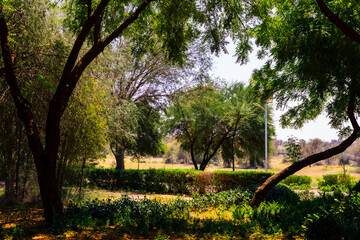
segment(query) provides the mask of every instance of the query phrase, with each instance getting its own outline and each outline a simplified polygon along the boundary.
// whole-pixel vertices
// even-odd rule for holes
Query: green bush
[[[286,186],[282,185],[277,185],[269,191],[270,192],[266,195],[265,200],[271,202],[275,202],[273,201],[279,202],[294,203],[294,204],[298,202],[300,198],[299,197],[296,193]]]
[[[155,193],[189,193],[189,189],[194,183],[196,174],[200,173],[200,171],[188,170],[172,170],[158,169],[136,170],[126,170],[104,169],[86,169],[86,181],[90,187],[97,187],[102,189],[115,190],[132,190]]]
[[[280,183],[285,185],[293,189],[305,190],[311,187],[312,178],[308,176],[298,175],[290,175],[285,179],[280,182]]]
[[[274,173],[255,171],[239,171],[235,172],[229,171],[225,171],[205,172],[193,170],[165,169],[129,170],[103,169],[88,168],[84,170],[84,177],[83,186],[92,187],[109,190],[124,190],[157,193],[187,194],[197,192],[201,193],[210,192],[219,192],[232,189],[241,188],[247,188],[251,186],[259,186],[269,177]],[[81,169],[68,169],[64,186],[79,186],[81,173]]]
[[[217,193],[209,192],[203,195],[196,193],[193,195],[193,199],[191,202],[192,207],[194,210],[198,210],[202,208],[213,207],[225,206],[226,209],[228,209],[234,205],[237,205],[246,203],[250,202],[250,200],[253,194],[251,191],[244,189],[237,188],[239,189],[234,189]]]
[[[345,175],[345,178],[343,174],[328,174],[322,176],[323,179],[318,182],[319,189],[323,191],[340,191],[349,192],[349,189],[353,189],[351,188],[354,187],[356,183],[353,177],[352,177],[348,174]]]
[[[125,196],[120,199],[115,201],[105,200],[94,200],[86,202],[81,205],[73,204],[69,204],[65,210],[65,221],[67,228],[74,230],[84,227],[97,227],[109,225],[116,225],[124,229],[124,231],[130,231],[135,230],[141,233],[146,233],[155,228],[169,230],[179,230],[179,228],[186,228],[187,220],[189,217],[189,206],[183,200],[177,200],[167,204],[163,204],[157,201],[152,201],[146,198],[138,201],[132,200],[127,196]]]
[[[275,173],[270,172],[256,171],[215,171],[213,177],[212,182],[217,192],[238,188],[247,188],[253,186],[258,186],[264,184],[265,180]]]
[[[302,227],[304,231],[303,235],[308,239],[320,240],[324,239],[329,240],[336,239],[359,239],[360,233],[360,195],[355,195],[353,196],[345,197],[340,200],[337,200],[337,203],[332,205],[330,209],[322,208],[320,212],[309,214],[306,218]]]

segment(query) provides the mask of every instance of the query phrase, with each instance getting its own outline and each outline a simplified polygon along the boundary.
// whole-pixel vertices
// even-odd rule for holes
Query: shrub
[[[163,193],[186,194],[193,192],[198,192],[202,193],[210,191],[215,192],[239,188],[247,188],[250,186],[256,186],[260,185],[269,177],[274,173],[255,171],[239,171],[235,172],[229,171],[204,172],[195,170],[163,169],[131,170],[99,169],[89,168],[84,170],[84,178],[83,185],[109,190],[128,190],[155,193]],[[70,169],[68,173],[70,176],[66,182],[66,186],[79,186],[81,173],[80,169]]]
[[[308,239],[330,239],[328,240],[337,239],[358,239],[360,234],[360,195],[353,196],[345,197],[343,199],[337,200],[337,204],[333,204],[330,209],[321,208],[321,212],[309,214],[304,222],[303,227],[304,231],[303,235]]]
[[[311,187],[312,178],[308,176],[296,175],[290,175],[285,179],[281,181],[281,184],[283,184],[293,189],[305,190]]]
[[[215,171],[214,176],[212,180],[212,184],[213,184],[217,192],[238,188],[247,188],[251,186],[258,186],[264,184],[265,180],[275,173],[270,172],[254,171]]]
[[[323,179],[318,182],[319,189],[323,191],[333,191],[337,190],[340,191],[349,192],[349,188],[350,189],[357,183],[353,180],[355,179],[348,174],[345,175],[345,178],[343,174],[326,174],[328,175],[323,175]]]
[[[251,191],[238,188],[239,189],[234,189],[217,193],[209,192],[203,195],[198,194],[194,194],[192,202],[191,202],[193,209],[198,210],[202,208],[213,207],[225,206],[225,208],[229,208],[234,205],[244,204],[249,202],[252,196],[252,192]]]
[[[181,228],[185,228],[189,217],[188,205],[183,200],[177,200],[170,204],[163,204],[157,201],[152,201],[146,198],[138,201],[132,200],[127,196],[125,196],[120,199],[115,201],[105,200],[94,200],[86,202],[82,205],[73,204],[69,204],[65,210],[65,219],[67,227],[74,230],[83,227],[91,227],[111,225],[115,224],[121,227],[126,231],[136,230],[145,233],[155,228],[170,230]]]
[[[272,202],[276,201],[277,202],[296,203],[300,200],[299,196],[296,193],[286,186],[282,185],[278,185],[269,191],[265,198],[266,201]]]

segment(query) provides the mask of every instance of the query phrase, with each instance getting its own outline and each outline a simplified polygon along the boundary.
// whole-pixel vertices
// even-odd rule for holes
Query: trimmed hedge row
[[[89,168],[84,170],[84,184],[88,187],[92,187],[109,190],[117,190],[140,191],[154,193],[162,193],[187,194],[193,192],[198,192],[202,193],[210,191],[213,192],[218,192],[231,189],[248,187],[261,185],[266,179],[274,174],[273,172],[251,171],[225,171],[205,172],[193,170],[163,169],[131,170],[99,169]],[[67,175],[68,177],[64,185],[67,186],[75,186],[79,185],[80,171],[75,169],[70,169]]]
[[[297,189],[307,189],[311,187],[312,179],[311,177],[302,175],[290,175],[285,179],[281,181],[281,183],[289,187]]]

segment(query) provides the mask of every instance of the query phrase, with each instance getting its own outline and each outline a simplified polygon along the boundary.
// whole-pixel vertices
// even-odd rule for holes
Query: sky
[[[323,114],[313,121],[305,124],[302,128],[297,130],[289,128],[284,129],[280,127],[279,122],[280,116],[286,111],[281,109],[276,109],[276,102],[270,105],[273,107],[273,117],[276,133],[276,138],[286,141],[290,137],[295,137],[299,139],[303,139],[307,141],[311,139],[318,138],[324,141],[330,141],[333,139],[338,139],[337,132],[328,125],[329,119]],[[232,56],[234,53],[234,48],[231,44],[228,49],[229,54],[222,53],[219,57],[213,57],[213,75],[229,82],[236,82],[240,81],[248,84],[248,82],[254,69],[259,69],[265,61],[257,59],[255,50],[252,52],[249,58],[250,61],[245,65],[236,64],[236,58]]]

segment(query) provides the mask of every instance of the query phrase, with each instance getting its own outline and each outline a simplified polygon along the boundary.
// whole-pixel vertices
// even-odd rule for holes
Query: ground
[[[103,227],[100,229],[90,229],[79,232],[69,231],[59,235],[49,234],[48,230],[44,227],[44,220],[42,216],[43,211],[39,208],[23,208],[10,208],[0,209],[0,224],[5,232],[9,228],[15,236],[17,231],[25,230],[25,234],[21,233],[18,239],[168,239],[160,233],[155,231],[153,237],[151,234],[146,238],[139,236],[129,236],[120,232],[113,226]],[[146,194],[142,194],[130,192],[124,192],[84,189],[83,194],[91,198],[108,199],[117,199],[126,194],[135,199],[149,198],[158,200],[164,202],[172,200],[179,196],[170,195]],[[193,165],[177,164],[165,164],[161,158],[150,158],[139,163],[126,159],[125,165],[127,169],[133,169],[162,168],[187,168],[192,169]],[[332,174],[343,173],[343,169],[339,166],[330,166],[323,165],[319,166],[306,167],[296,174],[310,176],[314,179],[320,179],[323,174]],[[191,213],[193,217],[200,219],[205,218],[224,219],[231,218],[231,212],[215,209],[208,209],[204,212],[200,213]],[[272,157],[270,161],[270,166],[269,171],[275,172],[279,171],[288,165],[288,163],[283,163],[281,157]],[[110,168],[114,167],[115,161],[112,156],[109,156],[100,162],[98,167],[105,167]],[[360,179],[360,174],[358,168],[348,166],[346,171],[357,179]],[[211,165],[206,171],[211,171],[222,168]],[[4,194],[4,184],[0,182],[0,195]],[[180,196],[182,199],[192,199],[188,196]],[[313,181],[313,188],[317,187],[317,181]],[[189,235],[188,239],[194,239]],[[253,239],[257,239],[255,235]]]

